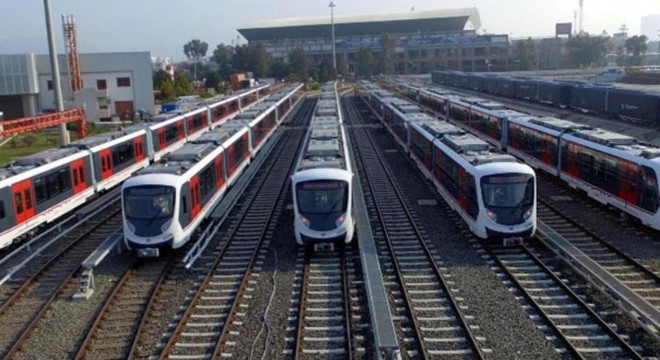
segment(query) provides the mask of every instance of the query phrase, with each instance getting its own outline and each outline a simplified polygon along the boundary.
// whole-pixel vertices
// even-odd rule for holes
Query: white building
[[[116,116],[122,117],[126,114],[139,110],[152,110],[154,105],[150,52],[129,52],[127,53],[108,53],[80,54],[80,64],[84,90],[75,93],[71,91],[71,78],[68,71],[65,55],[58,56],[65,108],[84,108],[88,121],[110,121]],[[56,108],[49,55],[0,55],[0,111],[4,111],[6,119],[29,116],[54,110]]]
[[[655,41],[660,40],[660,14],[653,15],[643,16],[641,20],[642,27],[641,34],[646,35],[650,41]]]

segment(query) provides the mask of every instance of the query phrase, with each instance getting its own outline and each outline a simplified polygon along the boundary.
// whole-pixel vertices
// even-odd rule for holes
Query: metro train
[[[582,111],[600,114],[617,118],[629,119],[660,127],[660,94],[650,92],[618,88],[613,86],[600,84],[568,80],[547,80],[538,78],[512,77],[492,74],[472,73],[467,73],[455,71],[440,71],[432,73],[432,79],[435,84],[453,86],[497,95],[542,103],[564,108],[566,107]]]
[[[335,83],[326,83],[322,88],[322,92],[303,143],[303,149],[297,163],[295,172],[291,177],[294,210],[295,214],[294,224],[295,236],[297,245],[324,246],[351,242],[354,234],[355,224],[352,209],[353,204],[352,193],[352,167],[348,151],[342,113]]]
[[[440,115],[469,131],[477,133],[487,141],[524,160],[533,167],[541,169],[561,179],[574,188],[582,190],[589,196],[604,204],[612,206],[637,219],[646,226],[660,230],[660,187],[658,180],[660,173],[660,147],[640,142],[632,137],[578,123],[551,117],[539,117],[508,109],[501,105],[488,100],[470,97],[469,101],[457,95],[439,90],[418,89],[420,102],[427,104]]]
[[[480,238],[496,241],[501,239],[505,244],[516,243],[532,236],[536,230],[536,178],[534,170],[529,166],[519,162],[512,156],[499,151],[484,141],[454,125],[425,114],[422,109],[407,101],[395,97],[389,92],[368,83],[362,83],[365,90],[360,92],[367,104],[417,165],[423,174],[433,182],[440,194],[453,210],[457,212],[475,235]]]
[[[157,257],[164,248],[177,249],[187,243],[196,229],[211,213],[214,207],[273,133],[299,99],[296,93],[303,85],[291,85],[275,93],[267,100],[232,120],[199,136],[168,155],[131,176],[122,184],[122,203],[125,245],[139,257]]]
[[[144,124],[135,125],[122,130],[93,136],[73,142],[63,147],[46,150],[20,159],[0,170],[0,249],[20,241],[44,224],[52,222],[83,204],[93,196],[111,188],[122,182],[137,170],[147,167],[150,162],[157,161],[164,155],[179,147],[186,141],[217,125],[221,124],[242,109],[247,109],[261,96],[265,96],[269,86],[264,86],[203,104],[191,111],[169,113],[153,117]]]

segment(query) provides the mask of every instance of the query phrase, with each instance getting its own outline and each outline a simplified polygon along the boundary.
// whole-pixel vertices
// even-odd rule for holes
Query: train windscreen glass
[[[300,213],[308,215],[319,214],[338,213],[342,213],[346,212],[348,201],[348,184],[344,181],[310,181],[297,184],[296,188],[298,209]]]
[[[169,186],[140,186],[128,188],[124,190],[124,212],[126,217],[130,219],[141,220],[152,220],[172,217],[174,209],[175,189]]]
[[[498,175],[485,176],[481,180],[481,188],[484,204],[487,210],[487,215],[497,223],[507,225],[512,225],[522,223],[531,215],[534,202],[535,186],[534,177],[526,174],[504,174]]]

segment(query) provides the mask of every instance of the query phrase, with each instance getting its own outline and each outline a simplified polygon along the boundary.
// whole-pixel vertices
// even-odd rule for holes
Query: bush
[[[24,143],[27,147],[31,147],[38,139],[37,136],[36,136],[32,134],[28,134],[22,137],[23,144]]]

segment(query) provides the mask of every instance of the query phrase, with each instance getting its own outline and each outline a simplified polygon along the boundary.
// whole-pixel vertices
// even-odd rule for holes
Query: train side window
[[[33,205],[32,204],[32,198],[31,191],[30,189],[26,189],[24,192],[25,204],[26,209],[32,209]]]
[[[6,217],[4,205],[4,202],[0,201],[0,219],[4,219]]]
[[[187,213],[187,199],[185,195],[183,195],[182,198],[182,211],[183,213]]]
[[[47,200],[48,197],[47,192],[46,183],[43,178],[39,178],[41,179],[36,179],[34,182],[35,193],[36,203],[40,204]]]
[[[20,192],[16,192],[15,194],[14,192],[15,199],[16,214],[20,214],[24,211],[23,208],[23,202],[22,197]]]

